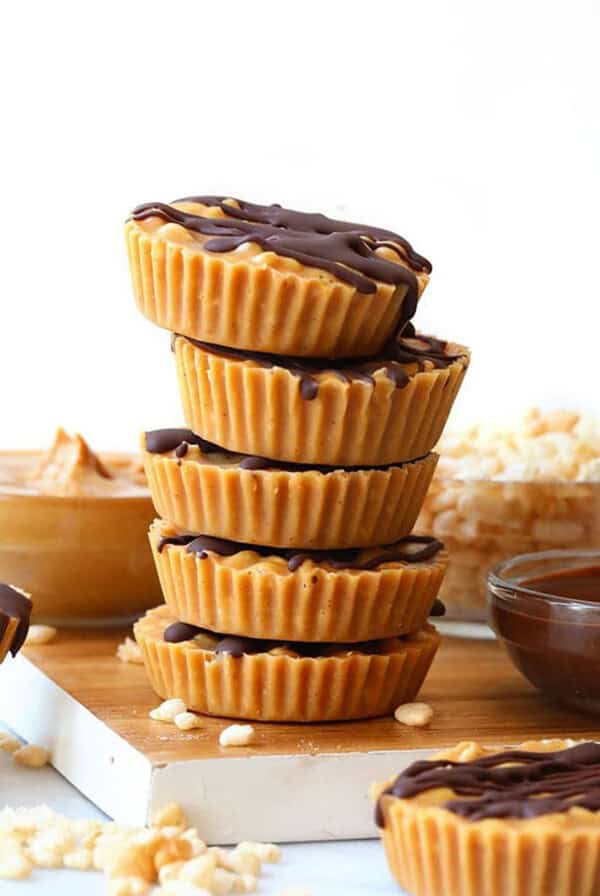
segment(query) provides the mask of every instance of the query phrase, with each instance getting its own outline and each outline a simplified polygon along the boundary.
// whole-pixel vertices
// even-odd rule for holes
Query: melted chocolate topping
[[[151,453],[160,454],[175,450],[177,456],[182,458],[186,454],[188,445],[197,445],[206,454],[221,452],[223,449],[197,435],[190,430],[182,428],[172,428],[149,431],[145,433],[146,450]]]
[[[179,337],[209,353],[237,360],[252,360],[265,367],[283,367],[299,379],[300,395],[306,400],[315,400],[319,391],[319,383],[314,374],[328,373],[347,383],[357,380],[371,386],[375,385],[374,372],[382,369],[395,387],[401,389],[409,384],[411,376],[402,365],[416,365],[418,373],[425,369],[425,363],[429,362],[437,369],[446,368],[465,355],[449,353],[446,348],[447,343],[434,337],[416,333],[412,324],[406,324],[404,335],[394,338],[378,357],[358,359],[320,359],[300,358],[248,351],[218,346],[183,336]]]
[[[225,635],[181,622],[175,622],[166,628],[163,635],[163,640],[172,643],[179,643],[191,640],[197,635],[207,635],[218,639],[214,649],[215,654],[223,654],[238,658],[245,654],[250,655],[269,651],[276,647],[289,645],[291,649],[301,656],[306,657],[316,657],[321,656],[332,648],[352,650],[363,653],[378,654],[381,642],[377,640],[348,644],[334,644],[318,642],[289,642],[258,639],[232,635]]]
[[[14,588],[6,584],[0,583],[0,641],[4,637],[10,618],[17,618],[19,622],[10,648],[11,653],[14,657],[23,645],[29,628],[32,605],[30,600]]]
[[[376,811],[376,822],[380,828],[385,825],[381,802],[383,796],[390,795],[400,798],[410,798],[429,790],[439,788],[449,788],[458,796],[466,799],[451,799],[442,807],[473,822],[488,818],[514,818],[527,819],[580,807],[593,811],[600,811],[600,744],[589,742],[560,751],[548,752],[506,751],[464,763],[445,760],[415,762],[409,766],[379,798]],[[514,761],[516,765],[503,765]]]
[[[387,470],[394,466],[402,466],[402,463],[368,467],[346,466],[331,466],[280,461],[252,455],[240,455],[207,440],[186,429],[167,429],[145,432],[146,450],[150,453],[162,454],[174,450],[177,458],[181,459],[187,454],[189,445],[198,445],[204,454],[219,453],[240,456],[239,468],[246,470],[277,470],[293,472],[317,471],[325,474],[340,470],[351,472],[355,471],[376,469]]]
[[[361,293],[372,294],[377,290],[376,281],[407,286],[407,294],[403,306],[400,327],[414,316],[418,299],[418,283],[415,272],[431,272],[431,263],[414,251],[408,241],[396,233],[380,228],[332,219],[320,214],[300,212],[283,208],[277,204],[266,206],[238,200],[239,207],[225,203],[226,196],[197,196],[176,201],[198,202],[211,207],[219,207],[228,217],[216,218],[185,212],[165,203],[144,203],[132,211],[133,220],[141,220],[154,216],[210,238],[202,246],[206,251],[224,253],[233,251],[245,243],[257,243],[263,250],[294,259],[306,266],[319,268],[352,285]],[[376,255],[376,249],[386,246],[397,254],[399,262],[393,262]]]
[[[443,544],[431,536],[410,535],[387,547],[382,548],[380,553],[368,560],[357,561],[362,549],[333,550],[329,551],[319,550],[300,551],[295,549],[274,548],[200,535],[186,534],[164,537],[159,540],[158,547],[159,554],[166,546],[186,546],[187,552],[195,554],[201,559],[205,559],[210,552],[225,556],[230,556],[243,551],[253,551],[264,557],[275,556],[287,559],[289,571],[294,572],[307,560],[312,560],[316,563],[327,563],[337,570],[348,569],[372,570],[385,563],[396,562],[417,563],[431,559],[443,548]]]

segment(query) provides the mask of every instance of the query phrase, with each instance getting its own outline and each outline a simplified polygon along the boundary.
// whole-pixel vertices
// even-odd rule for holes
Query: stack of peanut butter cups
[[[154,430],[143,435],[145,466],[158,518],[150,529],[150,541],[166,602],[136,623],[135,632],[152,686],[161,697],[180,697],[193,711],[226,717],[305,722],[363,718],[385,714],[417,695],[440,641],[429,620],[448,561],[443,546],[432,537],[410,535],[438,460],[433,451],[468,366],[469,352],[461,346],[416,333],[411,322],[431,265],[394,232],[285,209],[211,196],[138,206],[125,226],[136,301],[144,316],[173,333],[172,344],[187,429]]]

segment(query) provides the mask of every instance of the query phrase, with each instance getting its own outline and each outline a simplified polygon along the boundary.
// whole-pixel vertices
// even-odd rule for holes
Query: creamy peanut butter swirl
[[[56,432],[52,446],[47,452],[0,452],[0,492],[12,494],[31,494],[61,497],[112,497],[148,495],[146,481],[140,460],[129,454],[112,454],[98,455],[80,434],[70,435],[60,426]]]

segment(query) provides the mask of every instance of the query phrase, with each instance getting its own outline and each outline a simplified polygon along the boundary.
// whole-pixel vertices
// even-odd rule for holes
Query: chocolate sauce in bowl
[[[600,565],[581,564],[518,579],[513,592],[508,584],[497,592],[492,583],[490,611],[492,624],[512,660],[525,677],[551,698],[587,712],[600,713]]]
[[[545,594],[575,600],[590,602],[600,602],[600,565],[570,568],[562,570],[528,578],[521,583],[523,587]]]

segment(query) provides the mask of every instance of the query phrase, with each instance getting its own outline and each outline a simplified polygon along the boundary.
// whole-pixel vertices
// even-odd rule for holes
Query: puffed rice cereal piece
[[[433,718],[434,712],[431,706],[425,703],[417,703],[408,703],[401,705],[395,710],[394,715],[395,720],[404,725],[415,727],[422,727],[428,725]]]
[[[281,861],[282,853],[280,847],[275,844],[249,841],[241,841],[235,848],[235,853],[248,852],[257,856],[261,862],[268,863],[277,863]]]
[[[187,881],[200,888],[212,889],[213,882],[218,865],[217,858],[213,853],[208,852],[185,863],[178,874],[179,879]]]
[[[2,835],[2,839],[0,839],[0,879],[8,879],[17,880],[29,877],[33,869],[33,863],[22,846],[18,837],[9,835]]]
[[[213,896],[212,892],[202,888],[202,889],[195,887],[191,882],[176,879],[167,881],[163,886],[155,892],[154,896]]]
[[[65,868],[84,871],[92,869],[93,865],[93,853],[91,849],[87,848],[82,848],[66,853],[63,857],[63,864]]]
[[[177,715],[183,714],[187,709],[183,701],[178,698],[173,698],[165,701],[149,713],[150,718],[156,721],[167,722],[173,722]]]
[[[33,768],[40,768],[48,764],[50,757],[50,752],[46,749],[40,746],[33,744],[27,744],[14,751],[12,755],[15,761],[21,765]]]
[[[181,730],[190,730],[202,727],[203,723],[201,716],[192,712],[186,711],[175,716],[174,721],[177,728]]]
[[[248,724],[233,724],[222,730],[219,736],[219,746],[226,747],[245,746],[251,744],[255,738],[255,730],[253,726]]]
[[[122,877],[109,880],[107,892],[108,896],[147,896],[150,892],[150,885],[146,880],[136,877]]]
[[[184,811],[180,805],[176,802],[172,802],[167,804],[153,814],[151,821],[152,826],[160,828],[169,827],[185,827],[187,823]]]
[[[143,660],[141,650],[136,641],[130,637],[126,637],[124,641],[118,645],[117,652],[117,657],[121,662],[133,664],[143,664]]]

